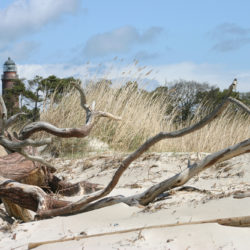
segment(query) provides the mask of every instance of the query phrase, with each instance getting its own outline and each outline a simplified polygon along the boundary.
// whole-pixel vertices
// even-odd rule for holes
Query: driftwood
[[[108,185],[102,190],[89,194],[83,196],[83,198],[76,202],[68,202],[56,199],[46,193],[39,187],[35,184],[29,185],[15,181],[13,177],[7,178],[0,174],[0,197],[6,200],[36,212],[36,218],[43,218],[74,214],[88,211],[118,203],[123,202],[129,205],[146,205],[154,200],[161,194],[169,190],[180,186],[186,183],[190,178],[216,163],[221,162],[242,154],[250,152],[250,138],[237,144],[207,156],[204,160],[188,165],[186,169],[180,173],[151,187],[142,193],[128,197],[119,196],[111,197],[106,197],[115,187],[124,172],[130,164],[156,143],[164,139],[169,139],[183,136],[200,129],[219,116],[231,102],[250,114],[250,109],[245,105],[236,99],[229,97],[233,89],[234,85],[230,85],[229,91],[228,95],[217,108],[199,122],[189,127],[176,131],[168,133],[162,132],[149,139],[134,152],[128,155],[121,163]],[[25,147],[30,146],[35,147],[50,143],[50,138],[39,141],[28,139],[31,135],[39,131],[45,131],[59,137],[83,137],[88,135],[100,117],[105,117],[116,120],[121,119],[109,113],[94,110],[94,104],[91,109],[86,103],[86,98],[83,89],[76,83],[74,83],[75,88],[80,92],[81,104],[86,113],[86,123],[80,128],[58,128],[48,123],[42,122],[38,122],[32,123],[24,127],[16,137],[16,141],[8,139],[5,135],[8,123],[7,116],[7,111],[2,100],[2,107],[2,114],[0,144],[9,150],[17,152],[27,159],[30,162],[36,165],[35,171],[39,171],[39,169],[45,169],[44,172],[52,174],[55,168],[38,156],[32,156],[29,152],[25,151]],[[56,177],[53,176],[47,179],[55,181]],[[47,184],[51,181],[47,181]]]
[[[27,209],[37,212],[40,209],[51,209],[60,207],[70,203],[65,201],[56,199],[44,192],[53,192],[63,195],[70,196],[80,192],[87,194],[100,189],[99,185],[83,181],[74,184],[61,180],[53,174],[57,169],[38,155],[32,155],[31,151],[35,151],[30,147],[38,147],[51,143],[51,138],[47,138],[42,140],[36,140],[28,139],[20,140],[17,135],[13,136],[7,132],[8,127],[12,125],[22,113],[17,114],[7,119],[7,110],[3,100],[0,96],[0,103],[2,108],[2,112],[0,122],[1,129],[0,133],[0,144],[5,148],[9,155],[0,158],[0,197],[4,204],[8,214],[24,221],[30,221],[32,217]],[[81,91],[81,104],[87,113],[87,118],[86,125],[82,128],[86,133],[81,135],[81,137],[85,136],[89,133],[96,122],[98,117],[107,117],[112,119],[119,120],[120,118],[105,112],[91,110],[84,102],[84,93],[80,87],[74,83],[75,87]],[[63,135],[63,133],[67,134],[70,130],[75,136],[74,132],[80,129],[57,129],[63,132],[62,137],[68,137]],[[35,132],[32,131],[29,136]],[[44,124],[42,122],[38,124]]]
[[[238,192],[234,193],[233,198],[240,199],[248,197],[250,197],[250,191],[247,191],[243,192]]]
[[[86,124],[84,124],[82,128],[58,128],[46,122],[35,122],[30,124],[26,126],[20,131],[19,135],[19,139],[23,140],[28,138],[33,134],[40,131],[45,131],[56,136],[64,138],[76,137],[81,138],[86,137],[91,131],[93,127],[97,122],[99,117],[104,117],[109,118],[115,120],[121,120],[121,118],[113,115],[107,112],[97,111],[93,110],[95,105],[94,102],[91,109],[86,103],[86,97],[83,90],[82,89],[77,83],[72,83],[75,88],[79,91],[81,100],[81,104],[82,108],[86,111]]]
[[[90,193],[100,189],[99,185],[83,181],[81,182],[72,184],[61,179],[54,175],[52,170],[46,166],[43,166],[39,163],[34,163],[18,153],[12,153],[0,158],[0,196],[9,215],[13,216],[24,221],[28,221],[32,219],[32,217],[29,212],[24,209],[25,208],[36,212],[43,198],[46,204],[50,204],[46,208],[53,204],[53,208],[58,207],[62,204],[69,204],[69,202],[61,201],[53,198],[49,195],[45,193],[57,193],[63,195],[70,196],[79,193]],[[31,195],[29,196],[21,190],[28,190],[28,188]],[[29,189],[26,184],[30,184]],[[19,205],[12,204],[14,203]]]
[[[85,193],[90,193],[99,189],[100,189],[99,185],[90,183],[84,181],[73,184],[65,181],[61,179],[54,175],[54,171],[50,171],[51,169],[46,166],[43,166],[39,163],[35,163],[27,159],[21,155],[17,153],[13,153],[0,158],[0,177],[27,184],[34,185],[41,187],[45,190],[55,193],[58,193],[63,195],[70,196],[80,192]]]

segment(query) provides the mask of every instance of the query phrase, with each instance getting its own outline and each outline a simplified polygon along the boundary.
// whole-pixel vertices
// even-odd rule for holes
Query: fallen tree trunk
[[[57,199],[49,198],[51,196],[43,192],[52,193],[58,193],[67,196],[71,196],[79,193],[83,193],[87,194],[100,189],[99,185],[84,181],[73,184],[63,180],[54,175],[47,166],[43,166],[39,163],[34,163],[18,153],[13,153],[8,155],[7,155],[0,158],[0,196],[9,215],[24,221],[32,220],[32,216],[27,209],[29,209],[36,212],[38,207],[38,203],[41,202],[38,198],[40,197],[37,192],[41,194],[48,202],[51,206],[46,206],[46,209],[50,208],[55,208],[59,206],[58,204],[69,204],[69,202],[59,202]]]
[[[23,208],[25,208],[35,212],[42,210],[53,209],[57,208],[62,207],[69,204],[69,202],[56,199],[55,199],[50,195],[46,194],[40,187],[33,185],[23,184],[13,180],[5,178],[1,176],[0,177],[0,197],[5,199],[16,204],[17,204]]]
[[[40,187],[49,192],[58,193],[69,196],[74,195],[80,192],[85,194],[93,192],[100,189],[100,187],[98,184],[90,183],[86,181],[79,182],[73,184],[63,180],[54,175],[54,171],[51,172],[51,169],[46,166],[42,166],[40,163],[36,163],[26,159],[26,158],[18,153],[13,153],[8,155],[7,155],[0,158],[0,176],[5,178],[24,183],[31,185],[35,185]]]

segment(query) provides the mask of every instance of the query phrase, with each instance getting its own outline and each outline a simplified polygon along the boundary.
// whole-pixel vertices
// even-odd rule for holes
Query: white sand
[[[131,207],[124,204],[120,204],[81,214],[65,217],[58,217],[46,220],[20,224],[10,230],[4,230],[5,221],[1,229],[1,215],[0,218],[0,249],[27,249],[28,242],[36,242],[68,238],[86,233],[88,235],[154,225],[188,222],[249,215],[250,198],[234,199],[230,193],[237,190],[248,190],[250,183],[250,154],[234,158],[222,165],[209,169],[189,181],[186,185],[211,191],[213,195],[192,191],[179,191],[170,198],[151,204],[145,208]],[[205,224],[178,226],[138,231],[129,233],[104,236],[38,246],[36,249],[145,249],[250,249],[250,228],[246,228],[224,226],[214,223]],[[171,153],[145,155],[130,166],[121,179],[117,187],[110,195],[122,194],[128,195],[140,192],[151,185],[167,178],[185,168],[189,159],[193,161],[205,156],[203,155],[181,153],[177,154]],[[110,156],[103,157],[92,157],[82,160],[73,160],[69,161],[55,160],[56,164],[60,165],[58,172],[71,181],[87,180],[105,185],[110,179],[117,167],[117,160]],[[71,200],[76,200],[80,197],[72,197]]]

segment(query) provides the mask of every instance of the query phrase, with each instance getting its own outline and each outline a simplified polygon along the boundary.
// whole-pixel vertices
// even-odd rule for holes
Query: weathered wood
[[[28,138],[33,134],[40,131],[44,131],[58,137],[67,138],[73,137],[82,138],[88,136],[94,126],[97,122],[99,117],[104,117],[115,120],[121,120],[121,118],[113,115],[107,112],[97,111],[92,110],[86,103],[86,97],[82,88],[78,83],[73,82],[72,85],[79,91],[80,95],[81,104],[82,108],[86,111],[86,124],[85,124],[80,128],[58,128],[50,123],[38,121],[40,122],[37,122],[31,123],[23,127],[19,134],[19,139],[23,140]]]
[[[20,182],[26,183],[28,184],[42,186],[46,186],[47,184],[45,181],[45,177],[46,167],[42,167],[41,164],[32,162],[33,161],[28,160],[24,157],[18,153],[14,153],[1,157],[0,158],[0,176]]]
[[[248,190],[246,191],[245,191],[234,193],[233,198],[240,199],[241,199],[245,198],[250,197],[250,191]]]
[[[13,180],[5,178],[1,176],[0,177],[0,197],[6,199],[10,202],[12,202],[19,205],[24,208],[31,210],[35,212],[43,210],[51,209],[55,209],[69,204],[71,202],[56,199],[49,195],[44,192],[40,187],[33,185],[23,184]]]
[[[2,198],[2,201],[5,207],[5,209],[9,216],[21,220],[25,222],[31,221],[33,218],[33,217],[29,211],[29,210],[26,209],[14,203],[7,199]]]
[[[26,148],[30,149],[30,147],[38,147],[42,146],[47,145],[52,142],[51,138],[46,138],[42,140],[36,140],[29,139],[21,141],[16,139],[12,137],[7,139],[5,135],[0,135],[0,144],[10,153],[14,151],[20,153],[18,154],[22,154],[25,158],[30,160],[39,162],[44,165],[45,165],[55,172],[56,170],[49,162],[45,161],[42,157],[36,156],[29,154],[29,150],[25,151],[24,148]]]
[[[99,185],[83,181],[82,182],[73,184],[60,179],[53,174],[47,166],[43,166],[39,163],[35,163],[27,159],[18,153],[13,153],[0,158],[0,177],[4,178],[10,182],[10,180],[20,182],[20,183],[32,185],[40,187],[44,190],[50,192],[58,193],[63,195],[70,196],[74,195],[78,193],[83,193],[87,194],[96,191],[100,189]],[[24,205],[24,207],[21,207],[16,204],[21,204],[15,199],[11,198],[12,192],[6,185],[1,187],[0,195],[7,211],[9,215],[27,222],[33,218],[25,207],[30,207],[30,205]],[[55,205],[51,204],[52,207],[59,207],[56,205],[59,201],[55,200]],[[24,199],[22,195],[19,199],[23,199],[23,202],[31,202]],[[11,190],[18,187],[14,186]],[[32,192],[36,192],[34,189]],[[33,205],[34,210],[35,205]]]
[[[91,183],[87,181],[83,181],[72,184],[72,183],[62,180],[56,176],[52,174],[51,173],[48,179],[49,190],[53,192],[54,193],[58,193],[65,196],[72,196],[78,194],[87,194],[92,193],[101,189],[102,187],[101,185],[93,183]]]

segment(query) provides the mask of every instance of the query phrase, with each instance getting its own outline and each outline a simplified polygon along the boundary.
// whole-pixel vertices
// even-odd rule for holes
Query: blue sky
[[[240,91],[250,91],[250,1],[244,0],[233,1],[229,0],[222,0],[218,1],[180,0],[171,1],[165,0],[128,0],[124,1],[114,0],[99,1],[90,0],[8,0],[0,2],[0,62],[4,63],[9,55],[17,63],[19,76],[29,79],[36,75],[46,76],[52,74],[62,77],[73,76],[83,79],[96,78],[108,78],[121,83],[130,78],[139,79],[146,79],[151,84],[162,84],[181,79],[205,82],[225,88],[237,77]],[[139,61],[134,64],[134,59]]]

